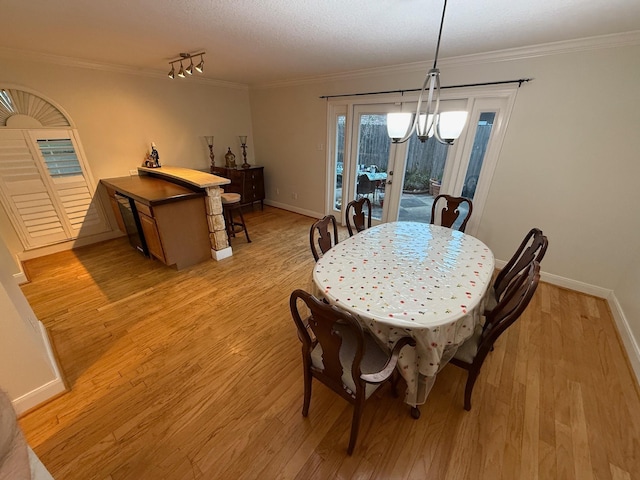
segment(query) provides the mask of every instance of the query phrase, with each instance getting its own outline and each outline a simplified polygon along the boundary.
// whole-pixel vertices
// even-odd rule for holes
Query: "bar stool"
[[[231,237],[235,237],[237,232],[244,230],[245,235],[248,243],[251,243],[242,212],[241,195],[237,193],[222,193],[221,197],[226,225],[230,243]],[[233,211],[236,210],[239,214],[240,221],[235,221],[233,217]],[[241,227],[241,230],[236,230],[236,227]]]

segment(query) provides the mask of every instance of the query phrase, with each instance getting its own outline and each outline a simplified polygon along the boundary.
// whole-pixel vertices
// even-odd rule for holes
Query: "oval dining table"
[[[460,344],[470,337],[481,319],[485,296],[491,281],[494,268],[494,255],[486,245],[475,237],[449,228],[417,222],[389,222],[365,230],[336,244],[317,261],[313,273],[313,282],[317,293],[328,301],[354,314],[365,327],[370,330],[382,345],[390,349],[401,337],[410,336],[416,340],[416,346],[403,348],[398,362],[400,371],[407,384],[405,402],[413,407],[412,414],[417,418],[420,413],[417,406],[425,403],[439,370],[452,358]]]

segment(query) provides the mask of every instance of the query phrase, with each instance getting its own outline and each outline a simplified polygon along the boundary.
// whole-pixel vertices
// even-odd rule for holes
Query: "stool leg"
[[[242,212],[242,208],[241,205],[238,209],[241,221],[242,226],[248,243],[251,243],[245,221],[244,220]]]
[[[231,237],[235,237],[235,233],[233,223],[233,218],[232,213],[230,208],[226,207],[225,206],[224,210],[226,226],[229,242],[231,241]]]

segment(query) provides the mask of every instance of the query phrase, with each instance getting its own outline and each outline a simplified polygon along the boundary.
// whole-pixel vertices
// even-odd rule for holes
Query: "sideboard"
[[[223,177],[228,178],[232,183],[224,187],[225,191],[237,193],[241,194],[241,201],[243,205],[251,205],[255,202],[260,201],[262,210],[264,203],[265,196],[264,179],[264,167],[253,165],[247,168],[238,167],[236,168],[219,167],[215,166],[211,168],[211,173]]]

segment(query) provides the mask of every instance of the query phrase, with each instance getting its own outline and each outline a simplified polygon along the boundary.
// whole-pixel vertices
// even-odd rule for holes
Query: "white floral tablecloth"
[[[416,339],[416,348],[404,347],[399,360],[400,369],[408,385],[405,402],[414,406],[425,403],[437,373],[454,355],[458,345],[470,336],[480,321],[484,297],[490,283],[494,267],[494,256],[488,247],[475,237],[445,227],[413,222],[389,222],[366,230],[339,243],[321,257],[314,267],[313,279],[317,292],[329,301],[354,314],[384,345],[391,348],[399,338],[409,335]]]

